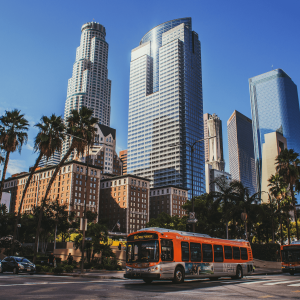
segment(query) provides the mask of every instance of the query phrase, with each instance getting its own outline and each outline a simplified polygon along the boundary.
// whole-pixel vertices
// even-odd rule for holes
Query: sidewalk
[[[51,275],[66,276],[79,277],[88,278],[107,279],[124,279],[124,275],[125,271],[117,271],[97,270],[86,270],[82,275],[78,269],[78,271],[76,270],[75,272],[71,273],[61,273],[57,274],[51,273],[39,273],[37,274],[44,275]]]

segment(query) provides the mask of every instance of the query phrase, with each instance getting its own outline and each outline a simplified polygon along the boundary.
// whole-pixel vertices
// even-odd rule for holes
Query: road
[[[211,300],[216,299],[265,299],[269,298],[276,299],[300,299],[300,276],[280,275],[258,276],[253,276],[245,277],[241,280],[231,280],[228,278],[221,279],[217,281],[201,280],[187,280],[184,284],[176,285],[168,281],[156,281],[149,285],[144,284],[141,280],[105,279],[84,278],[67,276],[37,275],[16,275],[5,273],[0,275],[0,299],[93,299],[171,299],[207,299]]]

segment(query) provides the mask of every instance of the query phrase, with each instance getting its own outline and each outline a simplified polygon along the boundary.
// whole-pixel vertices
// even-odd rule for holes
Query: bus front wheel
[[[183,283],[184,281],[184,271],[182,267],[176,267],[175,271],[174,276],[173,282],[176,283]]]
[[[231,278],[234,279],[242,279],[243,277],[243,272],[241,266],[237,266],[236,273],[237,274],[233,277]]]
[[[293,275],[292,276],[296,273],[293,271],[288,272],[291,274],[289,275]]]

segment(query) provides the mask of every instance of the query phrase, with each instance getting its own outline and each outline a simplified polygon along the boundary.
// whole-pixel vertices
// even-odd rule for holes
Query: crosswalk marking
[[[295,283],[297,284],[291,284],[287,286],[290,286],[295,287],[300,286],[300,283]]]
[[[240,284],[248,284],[246,285],[250,284],[265,283],[267,283],[271,281],[279,281],[277,280],[258,280],[258,281],[244,282]]]
[[[263,284],[266,285],[271,285],[269,286],[275,285],[288,283],[300,281],[300,280],[293,280],[289,281],[287,280],[285,281],[280,281],[268,283]]]

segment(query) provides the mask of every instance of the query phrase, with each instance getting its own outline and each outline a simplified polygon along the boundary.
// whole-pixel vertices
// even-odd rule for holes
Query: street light
[[[192,180],[192,214],[195,218],[194,209],[194,197],[193,174],[193,160],[194,148],[196,144],[205,140],[211,139],[217,137],[215,136],[211,137],[205,138],[195,141],[194,143],[190,144],[191,143],[186,143],[184,142],[171,145],[169,146],[171,147],[175,147],[179,145],[186,145],[190,147],[191,151],[191,162]],[[192,226],[192,231],[195,232],[195,223],[193,223]]]

